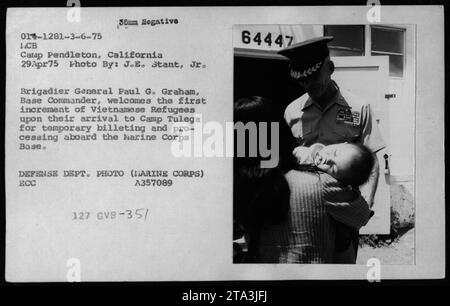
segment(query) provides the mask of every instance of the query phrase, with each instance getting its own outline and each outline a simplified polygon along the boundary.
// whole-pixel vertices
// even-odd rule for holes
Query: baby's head
[[[315,154],[314,162],[318,168],[344,183],[349,185],[358,186],[363,184],[368,180],[374,164],[374,158],[372,153],[368,148],[360,144],[343,143],[326,146]]]

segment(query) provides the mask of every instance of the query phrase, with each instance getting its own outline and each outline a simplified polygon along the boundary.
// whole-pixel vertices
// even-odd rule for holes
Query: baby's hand
[[[323,164],[327,164],[328,161],[326,157],[322,156],[320,153],[316,153],[314,157],[313,156],[314,160],[314,164],[317,166]]]
[[[312,162],[311,157],[310,153],[311,154],[310,148],[303,146],[297,146],[293,151],[293,155],[296,157],[298,164],[311,164]]]
[[[314,157],[314,163],[317,167],[319,169],[333,176],[334,178],[334,176],[331,172],[330,174],[332,162],[329,160],[327,156],[322,156],[319,151]]]

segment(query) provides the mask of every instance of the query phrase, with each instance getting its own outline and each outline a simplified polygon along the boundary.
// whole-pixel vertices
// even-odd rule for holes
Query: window
[[[390,76],[397,77],[403,77],[404,63],[404,29],[379,27],[373,26],[371,28],[371,55],[377,56],[378,55],[389,55],[389,66]]]
[[[324,27],[324,34],[327,36],[332,36],[335,38],[329,43],[330,55],[333,56],[363,56],[365,52],[364,43],[364,25],[330,25]]]
[[[389,56],[389,73],[391,77],[403,77],[405,62],[405,30],[400,28],[375,26],[353,25],[324,25],[324,35],[334,36],[334,40],[329,43],[330,56],[362,56],[366,55],[379,56]]]

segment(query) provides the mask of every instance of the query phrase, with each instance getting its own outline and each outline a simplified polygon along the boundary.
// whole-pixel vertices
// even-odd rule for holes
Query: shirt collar
[[[310,106],[314,103],[312,98],[308,96],[308,98],[304,105],[303,104],[302,111],[309,107]]]
[[[339,88],[337,84],[332,80],[334,86],[336,87],[337,91],[333,98],[332,99],[331,103],[326,107],[324,111],[329,108],[335,103],[341,105],[341,106],[350,107],[343,97]],[[314,100],[310,97],[308,95],[308,98],[302,108],[302,111],[314,104],[316,104]]]

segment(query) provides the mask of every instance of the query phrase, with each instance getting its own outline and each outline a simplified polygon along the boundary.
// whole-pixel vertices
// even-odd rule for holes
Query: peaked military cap
[[[305,78],[310,76],[319,71],[323,64],[326,57],[329,56],[329,51],[327,43],[333,40],[333,36],[326,36],[322,37],[318,37],[301,42],[290,46],[277,52],[290,60],[290,74],[292,78],[297,80],[301,78]]]

